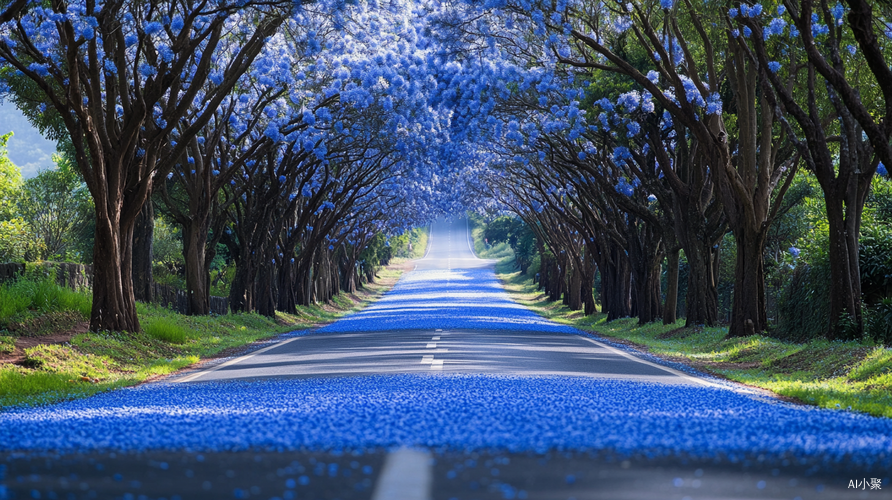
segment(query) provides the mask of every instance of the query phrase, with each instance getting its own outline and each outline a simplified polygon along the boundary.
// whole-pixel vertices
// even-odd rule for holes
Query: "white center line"
[[[435,343],[428,343],[426,346],[426,348],[436,348],[437,346],[437,344]]]
[[[374,489],[372,500],[431,500],[432,483],[431,456],[427,450],[419,449],[401,448],[388,454],[382,470]]]

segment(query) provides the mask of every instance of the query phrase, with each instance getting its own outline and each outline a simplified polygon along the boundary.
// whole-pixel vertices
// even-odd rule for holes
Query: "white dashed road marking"
[[[425,450],[405,448],[401,448],[388,454],[381,474],[378,479],[371,500],[432,500],[432,481],[431,458],[430,453]]]
[[[436,341],[440,340],[441,337],[439,336],[433,336],[431,340]]]
[[[428,343],[426,346],[426,348],[436,348],[437,346],[437,344],[435,343]]]

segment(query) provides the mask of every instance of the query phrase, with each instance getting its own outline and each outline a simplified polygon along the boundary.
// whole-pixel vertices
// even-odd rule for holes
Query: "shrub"
[[[0,354],[8,354],[14,352],[15,348],[15,338],[8,336],[4,335],[0,335]]]
[[[880,302],[865,309],[865,335],[879,343],[887,345],[892,345],[892,298],[887,297],[880,300]]]
[[[828,328],[829,306],[829,260],[821,259],[811,265],[801,264],[797,266],[781,295],[778,306],[779,323],[777,328],[772,332],[772,336],[789,341],[804,342],[810,339],[823,337]]]
[[[185,343],[186,334],[186,330],[178,324],[172,319],[164,317],[158,317],[150,319],[144,326],[145,332],[152,337],[167,342],[177,344],[181,344]]]

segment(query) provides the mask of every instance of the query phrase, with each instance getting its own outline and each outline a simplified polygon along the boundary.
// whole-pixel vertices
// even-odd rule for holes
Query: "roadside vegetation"
[[[498,250],[499,244],[487,249],[483,241],[484,224],[478,219],[472,232],[478,256],[486,258],[500,257],[495,271],[514,300],[548,319],[594,333],[672,361],[681,362],[705,372],[745,384],[766,389],[786,398],[825,408],[851,410],[892,419],[892,349],[870,340],[856,341],[828,341],[819,336],[800,343],[778,339],[765,335],[729,337],[727,326],[685,328],[683,318],[668,326],[656,321],[639,326],[638,318],[622,318],[607,322],[607,315],[600,312],[587,316],[580,311],[572,311],[561,301],[552,301],[535,283],[536,268],[531,268],[525,273],[520,272],[510,248]]]
[[[138,303],[137,310],[143,329],[140,333],[118,332],[88,332],[91,297],[90,291],[72,291],[33,271],[16,281],[0,284],[0,408],[39,405],[88,396],[100,392],[137,384],[184,368],[206,359],[234,353],[252,343],[286,332],[316,327],[363,308],[389,290],[401,276],[406,260],[423,256],[427,239],[426,231],[416,230],[403,239],[412,242],[412,252],[399,245],[389,266],[378,268],[375,283],[364,283],[355,293],[335,295],[329,303],[297,307],[294,314],[279,312],[272,318],[253,313],[219,315],[185,316],[158,305]]]

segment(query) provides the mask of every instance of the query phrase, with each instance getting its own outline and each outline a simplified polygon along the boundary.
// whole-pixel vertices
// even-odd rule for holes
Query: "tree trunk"
[[[857,335],[863,328],[863,320],[861,312],[860,283],[859,267],[852,268],[852,262],[857,263],[857,253],[858,249],[857,234],[851,235],[847,229],[847,221],[840,203],[835,197],[825,196],[825,203],[829,229],[830,294],[830,313],[828,329],[826,335],[829,340],[849,340],[850,333]],[[845,326],[839,322],[843,315],[847,315],[857,328],[854,332],[847,332]]]
[[[698,243],[685,248],[685,254],[689,263],[688,285],[686,299],[686,327],[691,327],[697,325],[713,326],[717,325],[718,309],[718,298],[712,263],[712,253],[708,243]]]
[[[575,311],[582,309],[582,279],[581,272],[578,266],[574,266],[570,271],[568,279],[568,288],[567,292],[568,300],[568,306],[570,310]]]
[[[140,326],[136,312],[132,276],[132,249],[134,220],[130,220],[127,224],[120,222],[120,212],[114,213],[112,218],[97,210],[97,222],[95,231],[94,254],[93,298],[90,323],[90,331],[116,331],[139,332]]]
[[[255,293],[255,309],[257,313],[274,319],[277,302],[277,282],[275,274],[275,265],[269,258],[267,261],[262,263],[254,283]]]
[[[594,296],[594,280],[597,270],[594,258],[590,251],[590,246],[586,244],[586,251],[584,255],[584,271],[582,277],[582,297],[584,305],[584,315],[588,316],[597,312],[597,309]]]
[[[608,251],[610,255],[608,265],[599,267],[602,271],[602,285],[603,309],[607,314],[607,321],[612,321],[620,318],[629,317],[631,313],[631,275],[627,257],[622,249],[611,243]]]
[[[748,336],[763,332],[767,329],[767,317],[765,301],[765,295],[763,255],[766,237],[764,231],[755,231],[751,228],[742,228],[735,235],[737,254],[735,273],[735,281],[731,316],[732,321],[729,327],[728,337],[741,337]]]
[[[182,226],[183,246],[186,280],[186,292],[189,299],[189,315],[205,315],[210,314],[208,273],[206,263],[206,244],[207,232],[199,222],[193,220]]]
[[[253,293],[254,289],[253,285],[254,279],[256,273],[254,268],[255,262],[250,255],[245,255],[245,251],[242,251],[241,258],[237,261],[236,272],[231,285],[229,297],[230,305],[230,309],[234,312],[252,312],[254,309]]]
[[[679,256],[680,250],[676,248],[668,250],[667,257],[667,283],[666,296],[663,311],[663,325],[675,324],[677,318],[678,281],[679,279]]]
[[[132,278],[135,300],[151,304],[154,300],[153,273],[153,245],[154,211],[152,200],[148,199],[135,222],[133,238],[133,261]]]
[[[286,245],[286,250],[282,259],[283,261],[277,272],[278,285],[277,310],[288,313],[294,313],[297,306],[295,292],[294,259],[289,256],[294,254],[293,249],[289,249]]]

